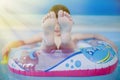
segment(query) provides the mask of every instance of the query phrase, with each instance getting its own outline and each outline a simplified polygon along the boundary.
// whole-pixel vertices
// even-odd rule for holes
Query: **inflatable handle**
[[[5,55],[0,63],[3,64],[7,64],[8,62],[8,57],[6,56]]]
[[[35,51],[31,51],[33,52],[30,52],[29,57],[30,55],[30,58],[34,60],[35,58],[36,60]]]

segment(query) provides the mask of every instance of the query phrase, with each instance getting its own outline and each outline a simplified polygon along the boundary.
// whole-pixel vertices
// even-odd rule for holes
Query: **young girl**
[[[13,42],[10,42],[12,43],[6,45],[3,49],[2,54],[3,57],[7,57],[12,47],[13,48],[21,46],[35,43],[40,42],[41,42],[41,45],[40,50],[47,52],[45,53],[50,53],[54,50],[61,49],[63,53],[67,54],[73,52],[76,47],[77,42],[80,40],[86,39],[89,38],[94,38],[105,41],[112,45],[112,46],[117,52],[117,47],[109,40],[102,36],[97,34],[75,34],[71,36],[71,31],[73,23],[74,23],[70,15],[70,13],[66,6],[60,5],[56,5],[54,6],[50,9],[50,10],[48,14],[43,17],[41,27],[43,28],[43,32],[36,35],[30,39],[26,40],[21,40]],[[37,64],[37,62],[34,62],[34,61],[29,58],[25,58],[32,62],[33,61],[33,64]]]

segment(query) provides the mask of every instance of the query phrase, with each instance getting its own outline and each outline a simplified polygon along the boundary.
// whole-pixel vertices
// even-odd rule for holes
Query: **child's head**
[[[58,5],[55,5],[52,7],[51,8],[49,11],[54,11],[56,15],[57,19],[58,17],[58,11],[61,10],[62,10],[70,14],[70,13],[69,9],[65,6],[60,4],[56,4]]]

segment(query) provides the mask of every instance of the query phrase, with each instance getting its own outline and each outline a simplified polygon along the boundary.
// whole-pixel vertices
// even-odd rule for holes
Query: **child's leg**
[[[51,12],[49,13],[44,17],[42,22],[43,34],[43,39],[42,43],[41,48],[42,49],[47,52],[49,53],[51,50],[55,50],[56,48],[56,46],[54,40],[54,28],[56,23],[56,19],[55,14],[54,12]]]
[[[61,10],[58,12],[58,20],[60,25],[61,33],[61,44],[60,48],[62,49],[64,53],[69,53],[73,51],[74,47],[74,45],[71,39],[71,31],[73,22],[69,14]]]

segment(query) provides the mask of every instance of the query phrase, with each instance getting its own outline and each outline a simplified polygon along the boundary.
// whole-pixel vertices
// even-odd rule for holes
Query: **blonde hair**
[[[50,13],[50,11],[54,11],[56,15],[57,19],[58,17],[58,11],[61,10],[62,10],[70,14],[70,13],[69,9],[65,6],[60,4],[56,4],[58,5],[55,5],[52,7],[51,8],[49,11]]]

